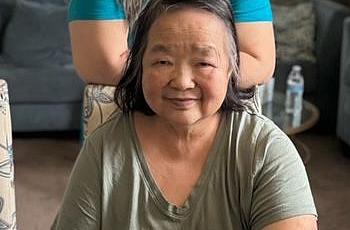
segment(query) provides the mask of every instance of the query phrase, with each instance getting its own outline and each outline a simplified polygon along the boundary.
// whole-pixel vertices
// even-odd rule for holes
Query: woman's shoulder
[[[260,113],[255,112],[251,112],[247,110],[242,110],[244,111],[233,111],[230,113],[231,119],[235,124],[241,126],[254,128],[254,130],[259,132],[262,129],[263,125],[265,129],[280,131],[283,133],[279,128],[273,121],[262,114]]]
[[[243,158],[247,158],[246,161],[253,166],[252,171],[253,174],[261,170],[262,166],[267,164],[270,165],[273,161],[276,166],[280,165],[288,164],[288,162],[293,162],[298,161],[300,164],[301,159],[296,148],[290,138],[271,120],[263,115],[259,114],[250,113],[246,111],[241,112],[234,112],[231,114],[232,118],[232,136],[239,140],[236,144],[236,149],[241,152],[245,153],[249,152],[251,154],[241,154]]]
[[[301,158],[293,143],[288,136],[269,119],[262,115],[244,112],[233,112],[232,117],[234,118],[233,125],[237,127],[237,136],[232,138],[232,143],[236,143],[231,150],[238,175],[241,188],[249,188],[245,191],[250,195],[243,197],[251,197],[252,200],[247,201],[250,208],[250,214],[255,217],[251,223],[252,229],[260,229],[276,221],[302,215],[317,215],[309,185],[307,175]],[[263,201],[264,205],[260,206]]]
[[[111,137],[116,137],[124,135],[129,121],[129,115],[123,113],[119,111],[116,111],[102,124],[97,127],[87,138],[91,140],[97,141],[101,141],[105,142],[113,139],[115,139]]]
[[[248,111],[244,111],[242,112],[237,116],[241,118],[236,121],[241,123],[247,127],[252,127],[250,128],[254,130],[254,133],[257,139],[257,141],[260,141],[264,139],[272,140],[276,138],[280,139],[289,140],[289,138],[286,133],[281,130],[281,128],[276,125],[271,119],[260,113],[252,113]]]
[[[231,131],[236,138],[238,138],[248,146],[251,146],[251,151],[255,151],[258,145],[260,147],[264,144],[267,148],[270,142],[277,142],[277,140],[283,140],[284,143],[289,143],[290,141],[287,135],[271,120],[265,116],[261,114],[257,113],[253,113],[246,111],[237,111],[230,113],[231,119]]]
[[[123,162],[127,159],[134,157],[136,152],[135,135],[132,130],[132,126],[130,117],[131,115],[120,112],[115,112],[109,119],[97,128],[88,136],[84,142],[87,147],[86,151],[88,155],[91,155],[99,161],[103,161],[102,167],[109,168],[118,168],[118,170],[122,170],[125,168],[120,164],[114,165],[118,162]]]

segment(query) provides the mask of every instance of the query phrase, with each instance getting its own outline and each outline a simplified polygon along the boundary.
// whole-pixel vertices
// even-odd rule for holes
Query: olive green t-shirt
[[[182,207],[174,206],[166,200],[157,186],[148,167],[135,132],[132,116],[119,113],[99,128],[86,140],[73,169],[68,187],[65,194],[62,206],[52,227],[57,230],[91,230],[95,229],[110,230],[139,229],[180,230],[222,230],[261,229],[265,226],[279,220],[306,214],[317,215],[306,172],[298,153],[289,138],[271,121],[263,116],[246,112],[232,112],[223,114],[215,139],[202,173],[194,189]]]

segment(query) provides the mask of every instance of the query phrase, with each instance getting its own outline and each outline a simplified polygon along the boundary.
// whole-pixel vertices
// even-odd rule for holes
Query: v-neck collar
[[[157,207],[166,215],[176,220],[181,220],[188,216],[191,212],[201,196],[204,192],[205,188],[208,184],[208,179],[211,174],[213,166],[218,158],[219,149],[221,145],[222,137],[227,127],[226,123],[227,117],[227,113],[223,112],[221,116],[219,125],[213,144],[210,149],[208,155],[206,162],[204,164],[203,169],[199,178],[189,196],[185,202],[183,206],[179,207],[167,201],[157,184],[151,173],[136,132],[136,129],[134,123],[133,114],[131,113],[128,114],[130,132],[133,136],[132,140],[137,153],[138,163],[142,177],[147,187],[149,192]]]

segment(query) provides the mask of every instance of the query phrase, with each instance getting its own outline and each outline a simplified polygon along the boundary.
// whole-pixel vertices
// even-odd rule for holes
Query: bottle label
[[[294,92],[303,92],[304,88],[304,86],[302,85],[288,85],[287,88],[287,90]]]

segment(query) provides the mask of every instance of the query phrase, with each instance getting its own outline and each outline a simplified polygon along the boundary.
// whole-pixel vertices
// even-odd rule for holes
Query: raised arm
[[[124,20],[103,20],[99,21],[72,21],[69,25],[71,40],[73,59],[75,67],[80,77],[87,83],[92,83],[110,85],[115,85],[121,77],[121,75],[127,55],[127,26]]]
[[[122,6],[114,0],[72,0],[70,4],[69,13],[70,24],[69,24],[72,46],[73,60],[79,76],[87,83],[114,85],[120,80],[122,72],[127,55],[127,27]],[[240,83],[240,88],[248,88],[252,86],[265,83],[270,79],[274,70],[275,62],[275,50],[271,11],[269,3],[269,0],[255,0],[255,2],[248,0],[231,0],[232,7],[234,12],[236,23],[240,48],[241,66],[242,79]]]
[[[240,49],[241,67],[240,65],[242,79],[239,83],[241,88],[248,88],[257,85],[263,84],[267,82],[272,76],[274,71],[275,63],[275,43],[272,22],[258,22],[254,23],[237,23],[236,25]]]

